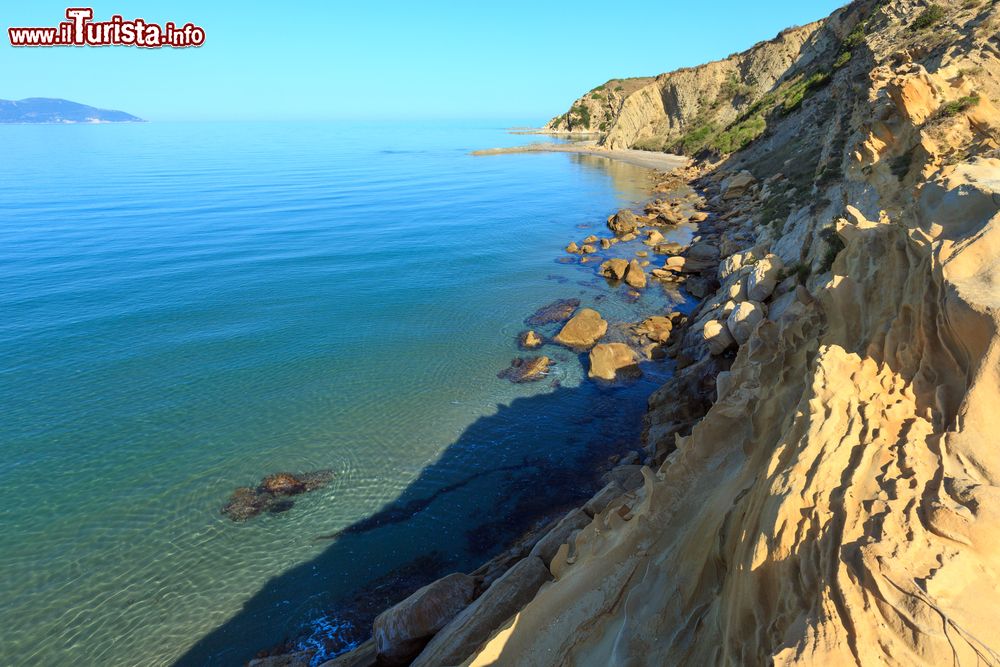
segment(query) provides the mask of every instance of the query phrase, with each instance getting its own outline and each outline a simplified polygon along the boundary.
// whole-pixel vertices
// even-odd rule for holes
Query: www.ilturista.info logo
[[[8,32],[11,45],[17,47],[90,46],[132,46],[148,48],[171,47],[175,48],[200,47],[205,41],[206,35],[204,29],[191,23],[179,27],[173,21],[161,25],[147,22],[140,18],[125,20],[121,15],[113,15],[109,21],[93,22],[93,8],[68,8],[65,13],[68,20],[61,22],[55,27],[9,27]]]

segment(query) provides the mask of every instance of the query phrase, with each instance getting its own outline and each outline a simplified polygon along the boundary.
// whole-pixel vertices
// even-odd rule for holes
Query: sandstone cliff
[[[643,469],[644,484],[611,503],[562,546],[549,565],[553,578],[466,663],[475,665],[1000,664],[1000,242],[1000,4],[979,0],[936,5],[910,0],[853,3],[824,21],[800,28],[724,61],[662,76],[636,89],[609,112],[605,144],[634,147],[645,140],[737,152],[709,170],[702,185],[725,219],[716,289],[693,315],[678,351],[686,370],[651,400],[647,434],[655,465]],[[706,415],[690,426],[691,398],[706,379],[712,392]],[[684,138],[693,128],[708,127],[701,139]]]

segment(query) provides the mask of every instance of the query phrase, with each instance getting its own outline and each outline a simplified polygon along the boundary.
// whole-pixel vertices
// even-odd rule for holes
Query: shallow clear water
[[[653,364],[642,383],[610,390],[587,383],[578,356],[555,347],[542,350],[559,361],[551,382],[516,386],[495,377],[519,353],[514,340],[528,314],[556,298],[577,297],[615,322],[669,309],[680,297],[653,286],[636,304],[595,276],[596,266],[556,263],[564,244],[600,230],[609,211],[644,199],[649,178],[643,169],[581,156],[542,154],[472,157],[470,149],[526,142],[493,124],[164,124],[0,127],[0,406],[0,569],[0,664],[239,664],[258,650],[340,624],[339,607],[352,591],[405,565],[430,577],[435,570],[468,569],[493,553],[567,490],[583,497],[597,480],[574,477],[574,465],[636,445],[644,399],[670,369]],[[235,524],[218,511],[232,490],[278,470],[301,472],[328,468],[338,473],[331,486],[297,498],[292,510]],[[415,500],[404,522],[390,511]],[[316,539],[352,526],[359,527],[336,539]]]

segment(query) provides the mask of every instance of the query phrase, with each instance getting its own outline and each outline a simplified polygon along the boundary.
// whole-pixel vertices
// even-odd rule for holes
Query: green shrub
[[[783,194],[770,196],[763,205],[761,209],[764,224],[775,226],[783,225],[787,219],[794,205],[786,193],[781,193]]]
[[[800,107],[803,101],[815,91],[827,85],[831,79],[831,74],[826,72],[817,72],[806,79],[800,79],[788,87],[784,94],[782,105],[783,113],[787,115]]]
[[[972,107],[977,105],[980,101],[979,95],[971,95],[959,98],[959,99],[945,104],[939,109],[938,114],[944,117],[951,117],[963,112]]]
[[[848,64],[852,57],[852,53],[849,51],[845,51],[840,54],[836,60],[833,65],[834,69],[840,69]]]
[[[690,155],[695,153],[704,148],[708,141],[709,137],[714,134],[716,128],[711,124],[703,124],[684,134],[674,145],[674,149],[684,154]]]
[[[722,153],[732,153],[742,149],[765,132],[768,125],[762,116],[757,115],[744,120],[730,127],[718,135],[712,142],[713,147]]]
[[[582,105],[572,107],[569,113],[569,122],[571,127],[578,125],[586,129],[590,129],[591,117],[589,109]],[[574,113],[577,117],[573,117]]]
[[[910,26],[910,30],[915,31],[921,31],[932,27],[941,22],[945,15],[945,11],[943,7],[937,4],[932,3],[916,18]]]
[[[731,74],[723,84],[720,89],[720,93],[719,100],[725,99],[731,101],[737,97],[749,95],[752,91],[750,86],[743,83],[739,77],[735,74]]]
[[[820,265],[820,274],[825,273],[831,270],[833,264],[837,256],[845,247],[844,243],[834,228],[826,228],[821,232],[820,237],[826,245],[826,249],[822,257]]]

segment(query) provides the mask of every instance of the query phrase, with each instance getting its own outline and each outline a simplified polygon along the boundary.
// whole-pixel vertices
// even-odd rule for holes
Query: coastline
[[[584,503],[568,498],[501,551],[468,574],[471,589],[464,612],[474,609],[474,635],[488,629],[484,640],[512,614],[509,598],[519,599],[518,606],[528,602],[541,585],[553,578],[549,567],[573,536],[597,515],[618,504],[627,509],[650,471],[659,465],[667,454],[649,446],[647,405],[642,408],[646,416],[641,451],[621,452],[606,459],[591,460],[593,475],[599,475],[603,484]],[[610,239],[602,238],[602,250],[608,250],[621,241],[629,242],[654,231],[684,222],[693,223],[696,229],[691,243],[669,249],[641,250],[636,254],[645,266],[667,254],[663,267],[652,267],[649,282],[679,287],[689,279],[696,281],[702,272],[715,272],[717,264],[700,265],[694,260],[695,272],[677,270],[676,258],[701,240],[701,234],[715,232],[714,222],[722,216],[705,213],[706,203],[696,187],[701,173],[684,157],[628,150],[610,151],[583,142],[564,146],[548,144],[473,152],[478,155],[536,152],[559,152],[589,155],[645,167],[653,172],[653,181],[642,213],[627,212],[637,219],[635,231],[616,232],[613,225],[627,210],[609,216],[608,225],[614,233]],[[666,334],[659,332],[659,338],[638,339],[658,341],[647,348],[644,363],[676,359],[676,370],[668,382],[655,391],[648,404],[667,387],[681,387],[688,395],[678,401],[679,433],[703,413],[692,403],[707,404],[700,385],[708,374],[721,370],[711,367],[686,368],[680,350],[689,317],[675,312],[652,314],[640,323],[623,324],[634,329],[653,320],[665,320]],[[328,660],[316,663],[316,652],[292,642],[262,653],[248,664],[254,667],[318,664],[328,667],[375,665],[379,654],[374,637]],[[457,574],[447,574],[414,591],[413,579],[393,582],[399,591],[395,603],[384,595],[387,582],[371,582],[360,596],[362,606],[373,604],[366,596],[377,591],[384,603],[382,617],[412,612],[421,598],[445,585]],[[571,249],[577,244],[572,241],[559,261],[586,264],[597,260],[592,251]],[[413,664],[433,665],[440,657],[426,657],[421,653]],[[632,286],[609,275],[607,281],[636,293]],[[694,203],[691,217],[678,211]],[[702,298],[689,296],[700,308]],[[437,641],[448,634],[443,627]]]
[[[581,141],[566,144],[544,143],[537,143],[514,147],[485,149],[473,151],[471,155],[482,156],[539,152],[573,153],[605,158],[659,171],[668,172],[689,165],[690,159],[683,156],[631,149],[606,149],[591,141]]]

